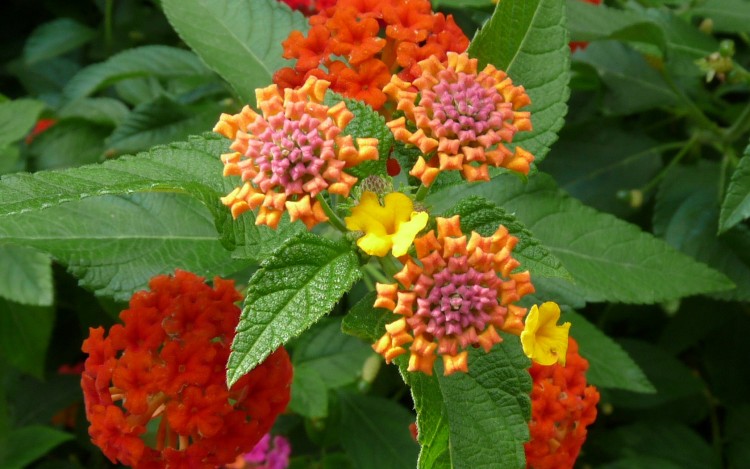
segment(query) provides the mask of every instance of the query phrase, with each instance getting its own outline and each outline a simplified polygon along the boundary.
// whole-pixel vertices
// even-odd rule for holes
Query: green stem
[[[368,263],[362,267],[372,278],[381,283],[389,283],[390,281],[378,268],[373,265]]]
[[[665,82],[687,107],[690,114],[693,118],[707,129],[719,135],[722,135],[722,129],[714,122],[707,117],[703,112],[677,85],[665,69],[661,69],[660,73]]]
[[[422,201],[426,196],[429,192],[429,187],[422,184],[418,189],[415,195],[415,200],[418,201]]]
[[[378,260],[385,273],[387,277],[392,277],[401,270],[396,266],[393,258],[389,255],[382,257],[378,257]]]
[[[105,46],[108,53],[111,53],[113,45],[113,10],[114,0],[106,0],[105,5],[104,31],[105,41]]]
[[[727,143],[731,144],[738,138],[748,130],[750,130],[750,104],[749,102],[740,115],[735,121],[732,126],[727,129],[724,135],[724,139]]]
[[[344,223],[341,219],[333,210],[320,192],[316,196],[316,200],[320,203],[323,210],[326,215],[329,219],[329,222],[336,228],[343,233],[345,233],[348,231]]]
[[[689,139],[675,156],[651,181],[641,188],[641,192],[645,193],[653,189],[669,171],[673,167],[678,164],[681,160],[689,151],[698,140],[698,136],[694,135]]]

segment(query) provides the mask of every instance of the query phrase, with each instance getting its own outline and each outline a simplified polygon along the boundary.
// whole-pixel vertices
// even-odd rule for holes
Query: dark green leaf
[[[731,288],[731,284],[726,277],[678,252],[664,242],[617,218],[596,211],[567,196],[558,189],[550,177],[541,173],[536,175],[525,184],[512,175],[500,175],[488,183],[445,189],[426,198],[437,214],[461,199],[472,195],[480,195],[515,214],[554,256],[559,259],[576,282],[571,286],[588,301],[613,301],[635,303],[649,303]]]
[[[151,76],[164,79],[177,78],[184,78],[204,80],[212,76],[211,72],[206,68],[198,57],[190,51],[161,45],[150,45],[127,50],[113,56],[104,62],[88,66],[79,72],[65,87],[64,93],[67,98],[72,100],[88,96],[119,81],[130,78]]]
[[[413,440],[409,432],[408,425],[414,422],[414,415],[393,401],[379,397],[362,395],[346,392],[339,392],[339,398],[342,406],[343,414],[341,425],[341,444],[358,469],[368,469],[397,468],[413,469],[417,458],[418,446]]]
[[[480,66],[490,63],[507,72],[516,85],[523,85],[531,98],[531,118],[534,130],[517,134],[513,141],[534,154],[537,162],[541,162],[557,137],[557,133],[562,126],[567,109],[569,70],[569,53],[567,33],[564,23],[564,0],[503,0],[497,7],[492,17],[475,36],[469,47],[469,55],[479,58]]]
[[[5,446],[4,456],[0,461],[0,465],[5,469],[20,469],[25,467],[30,463],[46,454],[49,451],[63,442],[73,439],[74,435],[41,425],[34,425],[12,430],[9,434],[5,442],[0,441],[0,447]]]
[[[20,99],[12,101],[7,101],[0,103],[0,147],[1,147],[20,140],[28,134],[34,126],[37,120],[39,115],[44,108],[44,104],[42,102],[29,99]]]
[[[75,118],[89,121],[95,124],[114,127],[127,116],[130,111],[121,101],[112,98],[100,97],[95,98],[82,98],[68,103],[58,111],[57,115],[60,119]]]
[[[247,295],[227,366],[227,381],[230,386],[259,363],[279,346],[304,331],[332,309],[335,304],[360,276],[358,259],[349,243],[344,241],[335,242],[309,233],[302,233],[286,242],[266,260],[250,280]]]
[[[25,61],[30,64],[58,56],[79,47],[92,39],[96,34],[94,30],[70,18],[59,18],[37,27],[31,34],[24,45],[23,57]]]
[[[322,418],[327,416],[328,412],[328,397],[326,384],[321,376],[313,367],[303,366],[295,366],[291,391],[291,399],[288,406],[289,410],[309,418]]]
[[[55,311],[50,307],[43,307],[23,305],[0,298],[0,354],[11,364],[24,372],[29,373],[41,379],[44,374],[45,357],[55,318]]]
[[[121,300],[127,300],[134,291],[145,288],[150,278],[157,274],[172,273],[176,267],[211,278],[216,275],[227,275],[247,265],[247,261],[233,260],[230,253],[221,244],[210,213],[195,199],[176,194],[134,194],[129,196],[109,196],[86,199],[61,205],[50,209],[25,213],[5,218],[0,225],[0,240],[7,240],[45,251],[67,266],[83,285],[96,290],[96,294],[112,296]]]
[[[589,368],[587,372],[587,381],[591,384],[603,388],[617,388],[642,393],[653,393],[657,391],[640,368],[620,346],[582,316],[574,312],[564,312],[561,321],[569,321],[573,324],[569,333],[579,344],[580,355],[589,361]]]
[[[291,63],[282,57],[282,42],[292,30],[306,31],[308,26],[303,15],[274,0],[240,0],[218,3],[206,0],[163,0],[164,11],[171,24],[186,43],[214,70],[231,84],[244,103],[255,103],[255,89],[271,85],[273,72]]]
[[[725,232],[746,218],[750,217],[750,145],[746,148],[745,152],[733,174],[721,207],[719,222],[719,233]]]
[[[377,296],[375,292],[368,292],[361,300],[351,308],[349,312],[344,318],[342,322],[342,330],[346,333],[360,338],[367,341],[373,342],[381,337],[385,332],[385,325],[398,317],[385,309],[372,307]]]
[[[35,306],[48,306],[52,304],[53,294],[51,261],[49,256],[32,249],[16,245],[0,244],[0,296],[17,303]]]
[[[103,158],[103,141],[111,131],[111,127],[105,127],[78,120],[67,120],[56,124],[35,137],[30,147],[30,152],[33,158],[33,166],[38,170],[60,169],[98,162]]]
[[[516,236],[519,240],[512,254],[521,264],[518,270],[529,270],[533,277],[537,276],[546,277],[556,277],[570,279],[570,275],[561,264],[559,260],[540,244],[518,219],[501,208],[481,197],[472,196],[463,200],[449,210],[445,216],[460,215],[461,219],[461,226],[464,233],[475,231],[484,236],[491,236],[501,224],[506,227],[512,235]]]
[[[677,101],[676,96],[656,70],[649,66],[641,55],[622,43],[613,41],[601,41],[590,44],[588,48],[576,55],[577,59],[594,67],[599,74],[607,89],[604,100],[604,107],[606,112],[619,115],[630,114],[663,106],[674,105]]]

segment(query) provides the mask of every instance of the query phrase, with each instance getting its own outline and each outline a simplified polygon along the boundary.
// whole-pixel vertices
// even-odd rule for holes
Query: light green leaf
[[[127,50],[113,56],[101,63],[91,65],[83,69],[72,78],[65,87],[64,94],[70,100],[81,98],[92,94],[117,82],[126,79],[151,76],[163,79],[182,78],[193,79],[199,82],[211,78],[212,74],[195,54],[186,50],[160,45],[150,45]]]
[[[564,11],[565,5],[563,0],[503,0],[497,7],[491,19],[479,30],[469,46],[469,55],[479,58],[480,66],[490,63],[506,71],[516,85],[524,86],[532,101],[530,108],[534,131],[518,133],[513,142],[535,155],[537,164],[543,160],[563,124],[567,109],[569,70],[569,53],[567,31],[564,25]]]
[[[161,96],[155,100],[136,106],[128,116],[124,119],[120,123],[106,140],[107,154],[131,153],[148,149],[152,146],[186,138],[191,134],[199,134],[212,127],[223,109],[218,103],[209,101],[190,105],[183,105],[165,96]]]
[[[44,376],[45,358],[55,319],[55,313],[54,308],[23,305],[0,298],[0,354],[13,366],[40,379]]]
[[[259,363],[277,347],[301,333],[330,311],[338,300],[361,276],[358,259],[350,243],[343,241],[336,242],[308,233],[302,233],[286,242],[266,260],[250,280],[247,295],[227,366],[227,381],[230,386]]]
[[[95,98],[82,98],[68,103],[59,110],[57,114],[60,119],[75,118],[86,120],[95,124],[114,127],[127,116],[130,111],[122,102],[116,99],[103,97],[97,97]]]
[[[230,253],[221,244],[210,213],[196,199],[176,194],[133,194],[129,196],[89,198],[61,205],[50,209],[25,213],[4,219],[0,226],[0,242],[9,241],[36,248],[48,253],[67,266],[83,285],[96,290],[96,294],[112,296],[120,300],[127,300],[135,291],[146,288],[149,279],[154,275],[172,273],[178,268],[211,278],[216,275],[226,276],[247,265],[247,261],[233,260]]]
[[[750,144],[746,149],[737,167],[732,175],[721,209],[719,221],[719,234],[724,233],[741,221],[750,217]]]
[[[746,0],[706,0],[689,10],[693,15],[710,19],[713,23],[714,30],[722,32],[735,33],[746,33],[750,32],[750,1]]]
[[[168,19],[183,40],[202,58],[205,63],[231,84],[244,103],[255,103],[255,89],[272,85],[272,76],[275,71],[291,63],[282,57],[282,43],[292,30],[307,31],[307,22],[303,15],[274,0],[237,0],[229,2],[215,2],[208,0],[163,0],[163,9]]]
[[[9,433],[4,441],[0,441],[0,447],[5,449],[0,455],[0,466],[6,469],[22,469],[35,460],[43,456],[49,451],[63,442],[73,439],[73,435],[69,433],[63,432],[44,425],[33,425],[26,427],[15,429]]]
[[[568,321],[572,323],[570,334],[578,342],[580,355],[588,360],[590,366],[586,374],[589,383],[602,388],[617,388],[642,393],[653,393],[657,391],[640,368],[620,346],[578,313],[569,311],[562,314],[561,321]]]
[[[17,303],[35,306],[48,306],[52,304],[53,298],[52,270],[49,256],[33,249],[15,245],[0,244],[0,296]]]
[[[536,175],[525,184],[512,175],[500,175],[488,183],[448,188],[427,197],[427,202],[432,204],[434,213],[440,213],[459,199],[474,195],[480,195],[511,212],[559,259],[575,281],[575,290],[588,301],[611,301],[633,303],[651,303],[730,288],[732,284],[725,276],[682,254],[662,241],[619,219],[596,211],[567,196],[558,189],[550,177],[541,173]]]
[[[316,371],[324,381],[326,387],[333,388],[344,386],[355,382],[360,375],[365,361],[373,352],[370,345],[341,332],[341,320],[332,318],[322,320],[301,337],[295,346],[292,361],[296,370],[303,366]]]
[[[417,458],[418,446],[413,440],[409,432],[408,425],[414,422],[414,415],[396,403],[381,397],[360,395],[349,392],[340,392],[339,397],[343,412],[341,424],[341,444],[357,469],[380,469],[384,468],[395,469],[413,469]]]
[[[37,170],[61,169],[99,162],[103,157],[103,143],[112,128],[93,124],[75,119],[59,122],[35,137],[29,149],[32,159],[31,165]]]
[[[288,406],[289,410],[309,418],[325,418],[328,414],[328,389],[322,377],[314,368],[307,366],[295,366],[291,391],[291,399]]]
[[[654,232],[675,248],[724,273],[736,284],[736,288],[730,291],[717,292],[712,295],[720,299],[746,301],[750,300],[750,259],[746,256],[747,246],[750,241],[750,230],[739,224],[719,237],[716,236],[719,217],[718,184],[721,170],[717,163],[702,161],[698,165],[676,167],[669,171],[659,187],[654,214]],[[732,244],[740,244],[738,248]]]
[[[597,70],[607,89],[604,99],[604,107],[606,112],[619,115],[630,114],[663,106],[670,106],[676,104],[677,100],[676,96],[656,70],[651,67],[640,54],[622,43],[613,41],[599,41],[590,44],[584,51],[576,54],[577,59],[592,66]]]
[[[468,234],[473,230],[484,236],[491,236],[501,224],[506,227],[512,235],[519,239],[518,243],[512,253],[513,257],[522,264],[517,270],[529,270],[533,278],[537,276],[546,277],[556,277],[570,279],[570,275],[561,264],[559,260],[540,244],[518,219],[501,208],[480,197],[472,196],[463,200],[447,212],[444,216],[460,215],[462,231]]]
[[[7,101],[0,103],[0,147],[13,143],[22,139],[31,131],[44,107],[42,102],[29,99],[20,99],[12,101]]]
[[[43,24],[35,29],[31,34],[24,45],[23,56],[25,61],[30,64],[52,58],[77,48],[94,38],[96,32],[90,28],[70,18],[59,18]]]

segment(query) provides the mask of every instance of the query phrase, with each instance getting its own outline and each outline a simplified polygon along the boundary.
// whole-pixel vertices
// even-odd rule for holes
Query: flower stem
[[[669,171],[673,167],[681,161],[681,160],[689,151],[698,140],[698,136],[694,135],[689,139],[671,161],[665,166],[662,169],[654,178],[641,188],[641,192],[645,193],[653,189]]]
[[[387,255],[388,256],[378,257],[378,260],[385,273],[388,277],[392,277],[401,270],[396,266],[393,256]]]
[[[316,196],[316,200],[320,203],[323,210],[326,215],[329,219],[329,222],[336,228],[343,233],[345,233],[348,231],[344,223],[341,219],[333,210],[320,192]]]
[[[426,196],[429,192],[429,187],[423,184],[421,185],[420,185],[415,195],[415,200],[418,201],[422,201]]]

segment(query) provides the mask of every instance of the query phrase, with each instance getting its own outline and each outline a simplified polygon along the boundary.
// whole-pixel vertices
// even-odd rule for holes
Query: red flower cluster
[[[579,49],[584,49],[588,46],[588,42],[576,41],[571,41],[569,44],[572,53],[573,52]],[[600,5],[602,1],[603,0],[580,0],[582,1],[596,5]]]
[[[332,6],[336,4],[336,0],[278,0],[284,3],[294,10],[298,10],[307,15],[315,13]]]
[[[470,42],[450,16],[434,13],[428,0],[339,0],[335,5],[309,18],[311,28],[306,36],[298,31],[293,31],[284,43],[284,58],[298,59],[294,68],[285,67],[275,73],[273,81],[283,88],[295,88],[301,86],[310,75],[332,82],[331,89],[346,96],[362,100],[376,109],[380,109],[387,99],[382,89],[396,72],[404,80],[411,81],[422,73],[417,63],[429,57],[445,60],[447,51],[464,52]]]
[[[202,278],[179,269],[174,276],[157,276],[150,281],[150,291],[137,292],[132,298],[128,309],[119,314],[124,324],[113,325],[107,338],[102,327],[91,330],[81,349],[89,354],[81,380],[91,439],[111,461],[138,468],[212,468],[234,461],[237,455],[251,450],[270,428],[289,401],[292,367],[286,352],[282,347],[228,390],[225,381],[225,369],[240,310],[234,303],[240,299],[232,281],[214,278],[214,289],[206,285]],[[158,421],[155,448],[146,445],[143,436],[151,419]]]
[[[573,468],[574,464],[587,435],[586,427],[595,421],[597,413],[596,406],[599,400],[599,394],[595,387],[586,385],[585,372],[588,368],[588,361],[578,354],[578,346],[575,340],[570,337],[565,366],[555,365],[545,366],[534,363],[529,371],[533,379],[532,400],[532,418],[529,424],[531,439],[525,446],[528,469],[562,469]]]

